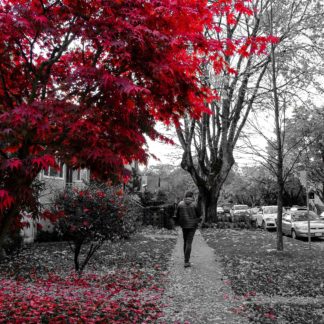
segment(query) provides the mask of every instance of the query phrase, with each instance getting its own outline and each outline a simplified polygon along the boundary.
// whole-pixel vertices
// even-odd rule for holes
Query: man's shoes
[[[191,267],[191,266],[190,262],[185,262],[184,267],[186,268]]]

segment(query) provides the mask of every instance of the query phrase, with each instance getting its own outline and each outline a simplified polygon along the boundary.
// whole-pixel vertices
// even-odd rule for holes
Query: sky
[[[154,158],[150,157],[148,163],[148,167],[154,165],[163,164],[167,164],[180,165],[182,153],[182,150],[179,144],[173,145],[147,139],[150,154],[153,154],[159,158],[159,160],[155,160]],[[243,152],[244,151],[239,149],[234,152],[236,163],[240,166],[252,165],[252,163],[256,163],[254,159],[250,155]],[[261,148],[266,148],[266,141],[259,136],[258,137],[255,133],[252,137],[253,144]],[[176,135],[172,135],[172,131],[167,131],[170,137],[177,143]],[[159,125],[158,128],[161,132],[165,131],[162,125]],[[241,147],[244,146],[242,142],[237,144]],[[145,166],[140,167],[145,169]],[[271,130],[266,130],[269,132]]]
[[[250,113],[247,123],[243,129],[243,133],[248,134],[252,144],[256,148],[260,150],[266,150],[267,142],[264,138],[256,133],[251,125],[256,125],[262,132],[265,135],[269,138],[273,138],[275,125],[273,111],[263,112],[258,111],[257,113],[253,112]],[[177,145],[172,145],[159,142],[154,142],[148,139],[147,139],[149,150],[152,154],[156,155],[160,160],[156,160],[151,157],[148,162],[148,166],[160,164],[168,164],[179,165],[181,160],[182,150],[179,144]],[[234,155],[237,165],[241,167],[256,164],[258,159],[254,154],[254,156],[243,151],[249,151],[245,144],[241,141],[239,141],[235,150],[234,151]],[[159,124],[157,128],[161,133],[169,135],[176,143],[177,141],[175,130],[166,130],[162,124]],[[317,106],[322,105],[322,96],[316,93],[312,94],[312,100]],[[286,116],[287,117],[291,116],[291,112],[287,111]]]
[[[181,149],[174,145],[151,141],[152,140],[148,140],[148,145],[150,153],[151,153],[158,157],[160,161],[158,161],[152,158],[149,159],[149,161],[148,165],[167,164],[172,164],[176,163],[180,163],[181,153]]]

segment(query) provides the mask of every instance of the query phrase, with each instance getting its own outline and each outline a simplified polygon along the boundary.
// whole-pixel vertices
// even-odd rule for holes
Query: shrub
[[[154,194],[148,190],[147,190],[143,192],[139,192],[138,195],[140,199],[141,203],[144,207],[151,205],[152,202],[154,197]]]
[[[84,189],[70,189],[61,193],[55,198],[54,205],[52,212],[58,216],[56,227],[63,238],[71,242],[72,251],[74,252],[74,267],[80,275],[93,255],[107,239],[112,241],[123,238],[127,238],[136,229],[133,215],[127,213],[127,209],[122,190],[114,187],[96,184],[92,184]],[[82,247],[88,243],[88,248],[82,263],[80,260],[80,255]]]
[[[23,244],[23,239],[20,234],[19,231],[17,231],[8,235],[7,235],[4,241],[3,248],[7,256],[13,257],[19,254],[22,248]]]
[[[167,202],[168,201],[168,197],[166,192],[163,190],[159,189],[156,194],[156,201],[160,202],[160,204],[163,204]]]
[[[62,237],[56,227],[54,230],[52,231],[39,230],[37,231],[37,235],[35,241],[38,242],[54,242],[61,241],[62,239]]]
[[[123,218],[124,226],[125,230],[123,234],[123,238],[127,238],[141,226],[143,222],[143,207],[141,207],[138,201],[131,195],[124,195],[123,204],[124,202],[125,209],[125,213]]]

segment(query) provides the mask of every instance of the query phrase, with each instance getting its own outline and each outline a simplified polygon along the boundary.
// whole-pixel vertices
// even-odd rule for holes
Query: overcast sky
[[[159,160],[157,160],[150,158],[148,162],[148,166],[160,164],[168,164],[179,165],[181,160],[182,153],[182,149],[177,145],[173,145],[155,141],[147,140],[148,144],[150,153],[153,154],[159,158]],[[252,163],[256,163],[254,158],[251,155],[244,153],[246,149],[242,143],[238,143],[238,148],[235,152],[235,158],[237,165],[242,166],[251,165]],[[252,142],[257,146],[264,149],[266,145],[266,141],[259,136],[253,134],[252,138]],[[169,136],[177,143],[177,139],[175,135],[172,135],[172,131],[168,131]],[[158,126],[162,133],[164,133],[163,127]],[[269,128],[266,132],[271,132]],[[266,130],[266,127],[263,128]]]

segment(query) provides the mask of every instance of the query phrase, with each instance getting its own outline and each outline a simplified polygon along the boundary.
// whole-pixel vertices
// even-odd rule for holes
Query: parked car
[[[217,212],[217,214],[223,214],[224,212],[224,208],[220,206],[218,206],[216,210]]]
[[[230,212],[231,216],[231,218],[232,222],[236,221],[240,216],[246,217],[246,216],[250,217],[251,215],[251,213],[248,205],[233,205],[233,206]]]
[[[219,206],[218,205],[216,210],[217,214],[217,221],[224,221],[222,222],[226,221],[226,215],[223,207]]]
[[[230,222],[231,219],[229,209],[228,209],[225,207],[218,206],[217,209],[217,216],[219,221],[228,222]]]
[[[282,224],[282,228],[283,234],[289,235],[294,238],[303,237],[308,237],[308,215],[310,220],[310,231],[311,237],[324,237],[324,221],[320,219],[318,215],[312,211],[307,212],[307,210],[299,210],[286,213],[283,217]]]
[[[275,204],[270,206],[262,206],[256,216],[256,227],[261,227],[265,230],[270,229],[276,229],[277,225],[278,208]]]
[[[261,207],[259,206],[254,206],[256,207],[252,207],[250,210],[252,215],[255,214],[256,214],[260,211]]]
[[[257,206],[250,208],[250,216],[251,220],[254,224],[254,225],[256,228],[257,216],[259,212],[261,207],[260,206]]]
[[[222,206],[224,210],[225,213],[230,213],[230,211],[232,207],[231,205],[227,203],[228,204],[225,204]]]
[[[305,206],[297,206],[295,205],[291,207],[290,210],[291,211],[306,210],[307,210],[307,207]]]

